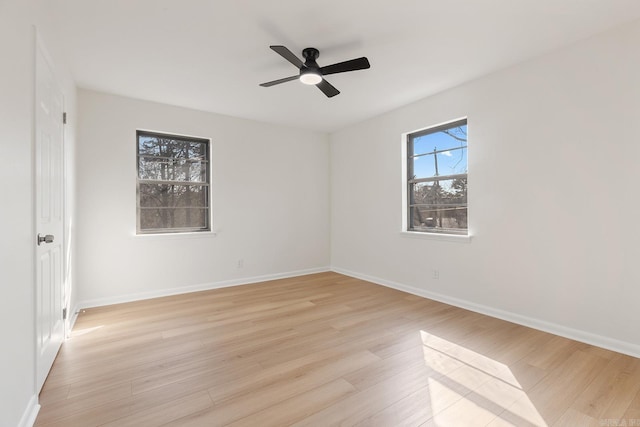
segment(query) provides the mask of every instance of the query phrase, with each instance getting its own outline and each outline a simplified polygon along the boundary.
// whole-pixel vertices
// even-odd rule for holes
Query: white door
[[[36,228],[37,237],[36,246],[36,339],[37,386],[39,392],[47,377],[64,337],[63,304],[63,134],[63,98],[62,93],[55,79],[51,64],[41,45],[37,43],[36,52],[35,125],[35,138]]]

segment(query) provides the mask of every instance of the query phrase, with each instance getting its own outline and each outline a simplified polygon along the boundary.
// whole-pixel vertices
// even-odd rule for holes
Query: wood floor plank
[[[453,404],[445,409],[436,413],[433,418],[436,424],[442,426],[467,426],[472,425],[485,426],[494,419],[497,415],[493,407],[487,407],[477,404],[469,399],[461,398]]]
[[[518,426],[591,425],[612,420],[640,425],[640,359],[627,356],[335,273],[329,272],[84,310],[80,313],[70,340],[64,343],[40,395],[41,408],[35,426],[226,426],[436,426]]]
[[[39,426],[54,427],[96,427],[132,414],[129,400],[121,400],[108,401],[97,406],[92,406],[85,408],[79,408],[75,411],[71,411],[66,415],[59,418],[49,418],[47,414],[46,408],[42,408],[37,418],[35,425]]]
[[[276,427],[280,426],[293,425],[296,420],[303,419],[319,409],[327,407],[353,393],[356,390],[350,384],[342,379],[338,379],[307,392],[298,395],[268,408],[255,413],[229,424],[230,427],[253,427],[258,425],[267,427],[272,426]]]
[[[541,405],[536,406],[528,396],[523,396],[507,408],[487,425],[493,427],[502,426],[525,427],[545,427],[551,425],[544,416],[545,412],[541,410]]]
[[[563,415],[558,421],[553,424],[553,427],[573,427],[577,426],[586,427],[597,427],[601,426],[600,420],[599,420],[570,407]]]
[[[93,393],[88,393],[77,397],[67,398],[66,400],[47,405],[41,411],[39,418],[43,423],[49,423],[74,416],[79,413],[101,406],[108,403],[126,400],[131,397],[131,383],[127,382],[103,389]]]
[[[414,372],[420,374],[437,373],[425,363],[425,357],[424,353],[421,349],[409,348],[403,352],[395,354],[385,359],[381,359],[378,361],[362,368],[347,374],[343,377],[359,390],[365,390],[383,381],[398,375],[404,371]]]
[[[101,427],[128,427],[151,426],[159,426],[193,413],[212,407],[213,403],[207,392],[199,392],[170,402],[144,410],[136,412],[130,416],[126,416],[102,425]]]
[[[607,366],[599,372],[598,376],[580,393],[573,406],[576,411],[595,419],[610,419],[615,414],[621,414],[630,406],[636,393],[640,390],[640,360],[624,355],[616,354]],[[602,356],[599,351],[598,355]]]
[[[551,373],[527,393],[534,406],[544,409],[544,417],[547,423],[552,424],[558,420],[574,403],[581,392],[590,385],[602,370],[606,367],[608,360],[596,355],[577,350],[572,353],[568,354],[564,362],[559,364]],[[562,353],[566,350],[564,346]]]
[[[291,361],[263,369],[254,375],[237,378],[232,384],[228,384],[224,387],[215,387],[208,390],[212,398],[217,403],[236,396],[253,390],[257,388],[266,387],[276,382],[298,378],[303,375],[317,371],[326,372],[320,377],[326,377],[337,371],[342,375],[379,360],[376,356],[369,352],[365,351],[357,353],[346,353],[330,348],[324,351],[311,353]],[[349,369],[343,371],[340,367],[346,364]]]
[[[628,408],[622,416],[618,417],[619,418],[627,420],[633,420],[638,425],[640,425],[640,390],[635,396],[631,402]],[[611,417],[606,417],[609,418]]]
[[[303,393],[307,393],[321,385],[340,379],[342,373],[350,371],[364,365],[370,364],[378,359],[370,353],[363,352],[338,359],[331,363],[294,378],[286,377],[264,386],[248,388],[241,393],[236,392],[233,397],[225,399],[215,407],[201,413],[197,420],[202,421],[206,419],[214,420],[223,426],[260,411],[265,410]]]
[[[428,387],[443,377],[441,373],[428,369],[423,369],[419,371],[406,370],[377,383],[363,390],[359,390],[337,403],[318,412],[296,424],[296,426],[339,425],[355,425],[362,422],[373,414],[394,404],[400,400],[423,388]],[[462,366],[458,361],[450,360],[449,370],[452,371]]]

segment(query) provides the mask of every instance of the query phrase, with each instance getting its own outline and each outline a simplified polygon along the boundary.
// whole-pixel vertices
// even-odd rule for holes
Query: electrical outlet
[[[437,280],[438,278],[439,280],[439,270],[433,270],[432,277],[432,278]]]
[[[237,268],[240,269],[244,267],[244,261],[243,259],[239,259],[237,263]]]

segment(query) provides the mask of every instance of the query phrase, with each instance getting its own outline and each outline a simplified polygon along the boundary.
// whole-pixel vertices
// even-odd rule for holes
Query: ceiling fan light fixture
[[[307,68],[301,70],[299,79],[303,84],[310,85],[316,85],[322,81],[322,77],[320,73],[316,70]]]

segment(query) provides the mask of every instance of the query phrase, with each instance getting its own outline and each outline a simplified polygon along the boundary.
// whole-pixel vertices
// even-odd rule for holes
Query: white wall
[[[8,199],[4,198],[0,212],[0,223],[3,239],[0,249],[0,271],[2,286],[0,334],[4,339],[0,356],[0,425],[13,426],[17,425],[35,392],[34,365],[34,320],[32,259],[33,215],[32,208],[31,143],[32,97],[33,89],[31,80],[33,43],[32,30],[28,23],[30,10],[27,4],[17,5],[18,1],[3,4],[0,13],[0,51],[3,58],[12,58],[12,61],[3,61],[0,97],[0,127],[3,166],[0,171]]]
[[[94,92],[79,90],[80,117],[77,173],[78,187],[77,258],[79,298],[81,307],[210,287],[223,284],[242,283],[260,278],[300,273],[329,268],[329,147],[326,135]],[[201,234],[194,236],[136,236],[136,129],[141,129],[212,138],[212,184],[213,228],[217,235]],[[238,268],[238,260],[243,260],[244,268]]]
[[[638,323],[640,284],[638,237],[640,237],[638,187],[640,180],[640,78],[640,22],[580,43],[563,50],[474,81],[331,135],[332,219],[332,267],[342,271],[574,337],[640,356],[640,329]],[[470,228],[473,238],[469,244],[403,237],[400,233],[402,220],[401,134],[468,115],[469,147]],[[440,279],[432,279],[434,270],[439,270]]]
[[[58,59],[56,48],[55,35],[50,29],[44,2],[29,0],[5,0],[0,3],[0,54],[3,59],[0,71],[0,140],[3,166],[0,170],[0,179],[3,184],[3,195],[0,213],[0,333],[3,348],[0,352],[0,426],[28,425],[37,412],[37,397],[35,387],[35,350],[33,254],[35,241],[33,199],[33,115],[35,35],[33,26],[37,27],[45,46],[54,59],[57,77],[63,89],[66,106],[72,117],[75,110],[75,90],[73,82]],[[75,132],[72,124],[65,129],[66,159],[72,158]],[[71,195],[67,209],[67,224],[73,216],[73,198]],[[70,285],[70,272],[65,272],[65,282]]]

